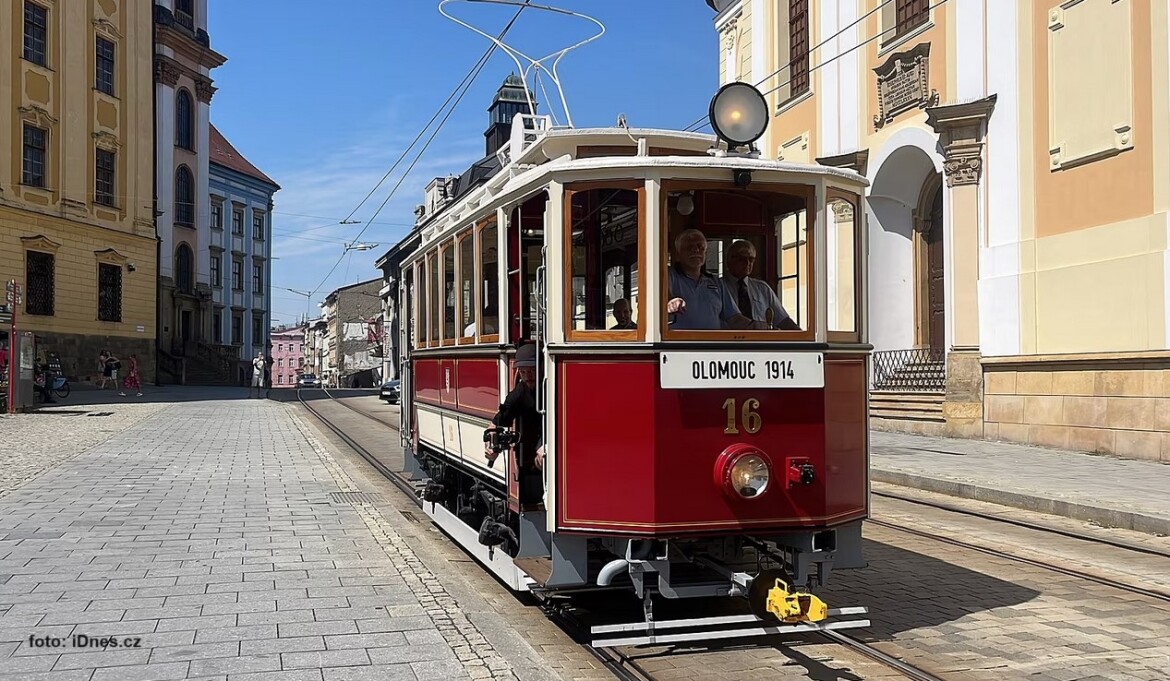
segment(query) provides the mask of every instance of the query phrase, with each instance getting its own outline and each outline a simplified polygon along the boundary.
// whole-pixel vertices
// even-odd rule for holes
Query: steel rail
[[[851,636],[836,631],[829,630],[818,633],[862,655],[897,671],[907,677],[916,681],[945,681],[942,678],[905,662]]]
[[[1041,561],[981,546],[960,540],[882,520],[871,519],[867,521],[878,526],[946,544],[979,552],[996,557],[1014,561],[1061,574],[1081,579],[1165,602],[1170,602],[1170,594],[1118,582],[1075,569],[1062,567]]]
[[[308,402],[301,393],[302,389],[298,389],[298,399],[303,406],[321,422],[364,459],[381,474],[408,496],[421,509],[423,502],[417,492],[407,481],[391,470],[375,456],[312,406]],[[362,414],[370,418],[386,426],[386,423],[367,414]],[[327,390],[319,389],[324,391],[332,400],[346,406],[330,395]],[[353,411],[361,414],[358,410],[349,407]]]
[[[1170,558],[1170,553],[1125,542],[1104,538],[1080,534],[1072,531],[1027,521],[1001,517],[990,514],[933,501],[906,496],[890,492],[880,491],[871,491],[872,495],[906,502],[979,518],[1050,533],[1084,541],[1102,544],[1125,550],[1159,557]]]
[[[381,419],[342,401],[340,398],[336,397],[325,388],[320,389],[332,400],[358,414],[392,429],[396,432],[400,432],[400,426]]]

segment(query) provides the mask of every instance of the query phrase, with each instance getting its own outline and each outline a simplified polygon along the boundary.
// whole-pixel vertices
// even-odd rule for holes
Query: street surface
[[[150,401],[59,407],[0,420],[0,679],[244,679],[250,681],[449,678],[608,679],[612,674],[528,600],[508,592],[436,529],[403,494],[294,402],[240,399],[244,391],[190,389],[179,397],[157,395]],[[1170,603],[871,524],[866,529],[868,568],[836,572],[823,596],[831,606],[867,605],[874,625],[858,635],[882,650],[948,679],[1170,679]],[[899,675],[834,644],[812,638],[762,639],[624,651],[656,679],[895,679]],[[875,496],[874,517],[1170,594],[1170,560]],[[396,409],[373,397],[338,391],[343,400],[383,422],[367,419],[318,394],[313,405],[388,465],[401,464]],[[949,503],[1170,552],[1170,539],[976,502],[944,498]],[[708,614],[728,604],[687,603],[677,609],[687,617]],[[874,488],[940,500],[938,496],[876,483]]]

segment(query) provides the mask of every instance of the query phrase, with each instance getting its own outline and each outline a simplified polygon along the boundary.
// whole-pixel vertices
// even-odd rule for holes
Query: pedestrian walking
[[[141,387],[141,383],[135,354],[131,354],[128,359],[128,371],[122,386],[124,390],[136,390],[136,396],[142,396]]]
[[[104,374],[104,379],[112,380],[114,389],[119,391],[119,396],[125,396],[125,392],[119,387],[118,376],[118,372],[121,368],[121,362],[116,356],[105,350],[105,361],[104,363],[106,370]]]
[[[108,380],[110,375],[109,372],[110,370],[107,364],[107,360],[109,356],[106,351],[102,351],[98,356],[97,365],[97,370],[101,373],[101,377],[97,387],[104,390],[106,381]]]

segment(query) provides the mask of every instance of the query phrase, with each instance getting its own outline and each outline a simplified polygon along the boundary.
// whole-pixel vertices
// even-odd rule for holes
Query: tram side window
[[[455,256],[454,244],[449,244],[442,250],[443,266],[444,293],[443,340],[453,340],[456,336],[456,317]]]
[[[499,266],[498,231],[497,224],[493,220],[483,228],[480,233],[481,268],[479,280],[482,287],[480,294],[482,327],[481,335],[490,335],[498,333],[499,325],[499,290],[498,286]]]
[[[636,328],[638,304],[639,211],[639,191],[631,189],[594,189],[572,193],[570,203],[572,301],[570,305],[572,330],[627,330]]]
[[[429,331],[428,336],[430,344],[437,344],[440,337],[441,292],[439,276],[438,258],[436,253],[431,253],[427,259],[429,286]]]
[[[400,318],[406,320],[406,331],[407,335],[406,344],[407,347],[416,347],[417,335],[415,311],[417,310],[417,302],[414,297],[416,292],[414,281],[414,271],[413,267],[408,267],[402,271],[404,282],[405,294],[404,298],[405,302],[404,316]],[[398,342],[396,338],[393,342]]]
[[[418,261],[417,266],[417,294],[415,310],[417,330],[416,337],[417,347],[426,347],[428,340],[427,314],[428,306],[428,281],[425,261]]]
[[[858,236],[856,226],[855,203],[840,197],[832,197],[828,203],[826,214],[828,221],[827,241],[828,271],[828,331],[854,334],[858,332],[857,315],[857,269],[858,265],[856,257]]]
[[[460,279],[459,288],[460,304],[459,308],[460,314],[458,325],[462,337],[474,337],[475,331],[474,325],[475,313],[474,256],[474,237],[469,233],[462,236],[458,242]]]
[[[776,223],[780,252],[778,277],[781,304],[801,329],[808,329],[808,286],[811,279],[809,275],[807,255],[808,251],[807,211],[801,210],[778,217]]]

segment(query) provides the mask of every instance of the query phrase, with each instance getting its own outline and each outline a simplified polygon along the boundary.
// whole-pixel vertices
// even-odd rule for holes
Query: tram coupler
[[[814,622],[822,621],[828,617],[828,607],[821,599],[810,593],[789,588],[788,584],[780,579],[776,579],[775,584],[768,592],[766,603],[766,610],[785,623]]]

